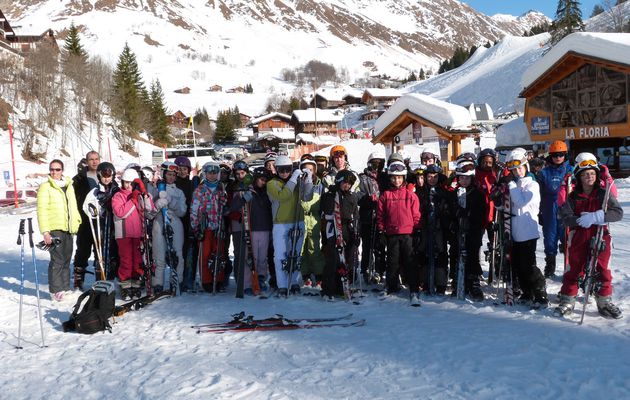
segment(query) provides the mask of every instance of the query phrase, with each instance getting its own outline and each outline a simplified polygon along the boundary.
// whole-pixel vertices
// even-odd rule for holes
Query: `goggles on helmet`
[[[597,166],[597,162],[595,160],[589,159],[587,159],[582,161],[577,165],[581,168],[589,167],[590,166],[594,167]]]
[[[388,168],[389,171],[394,172],[401,172],[407,169],[405,165],[397,164],[391,164]]]

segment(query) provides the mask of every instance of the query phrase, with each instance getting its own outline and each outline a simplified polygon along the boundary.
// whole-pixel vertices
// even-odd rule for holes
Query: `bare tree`
[[[628,18],[625,13],[625,8],[623,3],[619,3],[615,0],[603,0],[602,5],[603,3],[604,8],[612,27],[613,32],[624,32],[626,25],[626,21]]]

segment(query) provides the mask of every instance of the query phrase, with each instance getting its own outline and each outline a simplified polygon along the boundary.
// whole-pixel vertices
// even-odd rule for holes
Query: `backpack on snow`
[[[108,321],[113,315],[115,304],[115,283],[107,281],[97,281],[91,289],[81,294],[75,305],[69,320],[63,323],[63,328],[64,332],[73,331],[84,334],[92,334],[100,331],[107,330],[111,332],[111,326]],[[83,301],[87,297],[83,307],[81,308]]]

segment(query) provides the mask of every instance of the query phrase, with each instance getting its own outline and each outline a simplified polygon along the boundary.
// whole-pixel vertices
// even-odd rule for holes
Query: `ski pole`
[[[24,246],[23,237],[25,233],[25,219],[20,219],[19,231],[17,240],[17,244],[21,246],[21,280],[20,289],[19,312],[18,335],[18,340],[17,344],[16,349],[22,349],[21,342],[21,336],[22,314],[23,304],[24,282]]]
[[[40,302],[40,296],[39,287],[38,272],[35,252],[33,238],[33,234],[32,217],[28,217],[28,226],[29,244],[32,251],[32,258],[35,276],[36,291],[37,301],[37,312],[40,325],[41,336],[42,340],[42,347],[46,347],[45,342],[45,338],[43,326],[42,314]]]

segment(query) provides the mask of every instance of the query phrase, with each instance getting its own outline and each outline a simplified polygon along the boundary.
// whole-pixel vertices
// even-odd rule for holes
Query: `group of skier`
[[[387,159],[381,151],[370,154],[366,168],[360,173],[351,170],[346,149],[340,145],[333,146],[328,156],[305,154],[296,165],[288,156],[268,152],[261,167],[251,168],[242,159],[231,165],[214,161],[204,164],[199,175],[191,178],[191,162],[184,156],[160,165],[160,179],[154,179],[152,169],[132,164],[123,171],[119,188],[114,179],[116,171],[110,162],[95,163],[96,180],[77,202],[85,210],[83,224],[100,218],[100,234],[94,234],[98,255],[108,279],[118,278],[123,299],[140,297],[143,283],[149,294],[168,290],[224,292],[233,271],[238,295],[268,295],[272,288],[278,297],[318,293],[329,302],[340,296],[351,300],[357,287],[380,285],[383,297],[392,296],[407,287],[411,306],[420,306],[421,294],[442,296],[448,292],[461,299],[484,300],[483,275],[479,257],[485,233],[489,237],[486,255],[491,267],[486,280],[504,288],[503,301],[526,303],[537,309],[549,304],[545,278],[555,276],[558,247],[566,256],[558,314],[567,315],[573,310],[579,284],[586,273],[597,298],[598,311],[607,317],[621,318],[621,311],[611,302],[610,235],[605,224],[621,219],[622,214],[608,170],[590,153],[579,153],[574,168],[568,164],[566,144],[559,141],[552,143],[545,167],[534,175],[529,166],[530,154],[521,148],[513,149],[502,164],[493,149],[483,149],[477,156],[467,152],[458,156],[454,173],[446,177],[436,154],[426,150],[415,168],[406,154],[394,153]],[[544,275],[535,263],[539,222],[543,227],[545,258]],[[75,192],[82,194],[81,183],[94,178],[90,167],[74,179]],[[81,288],[85,269],[75,258],[75,287]],[[41,222],[46,216],[40,214],[40,225],[46,241],[58,231]],[[595,235],[602,237],[595,252],[590,241]],[[51,283],[51,293],[63,291],[63,285]],[[50,185],[58,186],[59,179],[53,176],[52,161]],[[232,261],[228,254],[231,241],[234,251]]]

